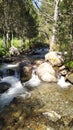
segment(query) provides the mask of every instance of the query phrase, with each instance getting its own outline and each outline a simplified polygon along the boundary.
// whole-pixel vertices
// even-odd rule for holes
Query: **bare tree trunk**
[[[6,38],[7,42],[6,40],[7,48],[9,45],[9,33],[7,31]]]
[[[11,42],[12,40],[11,45],[13,45],[13,30],[12,32],[12,37]]]
[[[3,36],[3,45],[6,49],[7,47],[7,40],[5,28],[3,28],[3,33],[4,31]]]
[[[5,48],[7,48],[11,46],[10,43],[11,45],[10,41],[11,43],[10,35],[9,37],[9,32],[5,33],[3,35],[3,43]]]
[[[3,45],[6,49],[7,46],[6,41],[6,36],[7,35],[3,34]]]
[[[57,32],[57,28],[58,24],[57,26],[58,19],[59,7],[60,0],[55,0],[55,4],[54,15],[54,24],[52,30],[52,35],[50,43],[50,51],[53,51],[55,47],[56,41]]]

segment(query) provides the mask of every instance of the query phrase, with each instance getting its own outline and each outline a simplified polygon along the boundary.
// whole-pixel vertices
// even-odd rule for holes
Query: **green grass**
[[[0,39],[0,48],[4,47],[3,46],[3,41],[4,40]]]
[[[6,54],[6,51],[3,45],[3,41],[4,40],[0,39],[0,56],[2,56]]]
[[[11,43],[11,45],[14,45],[15,47],[20,48],[21,47],[21,40],[20,39],[14,38],[14,40],[13,40],[13,44]],[[28,49],[29,48],[29,40],[27,39],[25,40],[24,47],[25,49]],[[12,41],[11,41],[12,42]]]
[[[3,44],[3,39],[0,38],[0,56],[2,56],[8,54],[8,48],[5,48]],[[15,38],[14,38],[12,42],[11,40],[11,47],[12,45],[15,46],[17,48],[21,49],[21,39]],[[27,49],[29,49],[29,41],[30,40],[26,39],[24,44],[24,48]]]
[[[11,42],[11,46],[12,45],[16,46],[14,47],[20,47],[21,45],[21,40],[17,38],[14,38],[13,40],[13,44],[12,44],[12,40]]]

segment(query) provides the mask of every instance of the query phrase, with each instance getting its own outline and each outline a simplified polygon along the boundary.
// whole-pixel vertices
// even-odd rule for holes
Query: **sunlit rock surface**
[[[52,51],[52,52],[47,53],[45,56],[45,61],[49,61],[54,67],[54,65],[61,66],[64,62],[64,60],[62,56],[61,52]]]
[[[55,71],[51,65],[50,63],[46,62],[42,63],[42,64],[38,66],[37,71],[38,76],[40,77],[42,81],[49,82],[56,82],[56,76]]]
[[[73,83],[73,72],[67,75],[67,79],[72,83]]]

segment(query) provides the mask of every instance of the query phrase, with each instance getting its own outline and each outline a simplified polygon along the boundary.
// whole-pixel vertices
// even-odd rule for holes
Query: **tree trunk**
[[[7,42],[6,40],[7,44],[6,42],[7,46],[8,48],[9,46],[9,32],[7,32],[6,37]]]
[[[11,41],[11,45],[13,45],[13,31],[11,35],[12,35]]]
[[[6,49],[6,36],[7,35],[3,34],[3,45]]]
[[[11,47],[11,40],[9,34],[9,32],[5,33],[3,35],[3,43],[5,48]]]
[[[55,4],[54,15],[54,24],[52,30],[52,35],[50,43],[50,51],[53,51],[55,49],[56,39],[57,33],[57,29],[58,23],[57,25],[58,20],[59,8],[59,6],[60,0],[55,0]]]

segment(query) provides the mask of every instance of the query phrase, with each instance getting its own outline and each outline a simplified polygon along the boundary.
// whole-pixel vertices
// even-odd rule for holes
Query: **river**
[[[10,85],[9,89],[2,94],[1,93],[0,100],[0,105],[2,112],[1,110],[0,117],[0,129],[3,130],[26,130],[73,130],[73,86],[72,86],[68,88],[64,88],[60,87],[57,83],[51,83],[41,82],[38,80],[37,79],[39,78],[34,78],[34,80],[32,80],[33,78],[32,77],[36,77],[37,76],[33,73],[31,74],[35,75],[31,77],[31,81],[31,83],[37,83],[37,81],[38,81],[38,84],[33,87],[31,85],[32,89],[26,89],[25,84],[26,83],[22,84],[22,82],[21,84],[19,71],[17,68],[18,65],[17,64],[11,65],[13,64],[3,64],[0,68],[0,72],[1,70],[3,71],[3,75],[1,75],[1,80],[0,82],[6,82],[10,84]],[[8,66],[10,71],[11,68],[13,71],[12,75],[10,77],[10,72],[7,71],[7,70]],[[36,80],[36,82],[34,82],[35,80]]]

